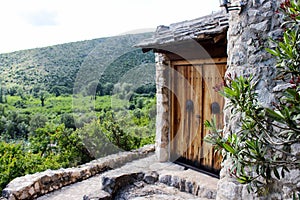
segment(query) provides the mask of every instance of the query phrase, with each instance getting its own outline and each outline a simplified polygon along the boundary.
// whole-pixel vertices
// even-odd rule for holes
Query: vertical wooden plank
[[[211,92],[210,88],[212,88],[212,74],[211,72],[212,70],[209,65],[204,65],[203,68],[203,78],[204,82],[203,101],[203,122],[204,122],[211,119],[211,109],[210,111],[212,100]],[[208,144],[204,143],[203,144],[204,154],[203,165],[208,168],[210,168],[212,165],[212,154],[211,149]],[[204,127],[203,132],[202,139],[207,135],[207,131]]]
[[[182,70],[183,77],[182,78],[182,82],[183,86],[180,91],[183,95],[182,96],[182,111],[184,114],[184,129],[182,133],[182,139],[184,155],[185,158],[188,158],[188,145],[189,133],[188,114],[186,110],[186,102],[189,95],[187,94],[189,94],[188,77],[188,67],[184,66],[181,66]]]
[[[194,104],[194,100],[192,97],[193,88],[192,81],[192,66],[188,66],[187,68],[186,66],[187,75],[186,77],[188,86],[187,89],[187,97],[186,104],[188,100],[191,103],[190,108],[190,109],[187,108],[187,104],[185,109],[187,113],[187,124],[188,128],[187,137],[187,145],[188,159],[191,160],[192,160],[192,148],[193,130],[193,126],[194,128],[193,122]]]
[[[199,91],[199,77],[198,66],[193,66],[193,73],[192,78],[193,78],[192,82],[193,88],[192,98],[194,102],[193,125],[194,123],[193,130],[193,131],[192,152],[192,157],[191,159],[197,163],[198,163],[199,157],[198,153],[199,149],[199,144],[201,137],[199,134],[199,124],[200,126],[199,119],[199,97],[198,99]]]
[[[170,85],[169,83],[170,91],[170,117],[170,128],[170,139],[169,140],[171,160],[173,160],[175,156],[174,154],[175,154],[176,145],[174,140],[175,136],[176,125],[175,120],[175,103],[176,105],[175,99],[175,95],[174,91],[175,87],[174,67],[172,63],[171,64],[170,77],[169,76]]]
[[[173,75],[174,79],[173,82],[174,100],[175,101],[174,106],[174,123],[174,141],[175,147],[174,152],[176,152],[175,158],[179,158],[178,157],[180,154],[180,150],[179,152],[180,147],[178,141],[179,134],[181,122],[181,115],[179,103],[178,89],[179,85],[178,69],[176,66],[173,71]]]
[[[191,139],[191,160],[196,161],[196,157],[197,151],[196,152],[197,145],[196,141],[198,140],[196,130],[197,129],[196,114],[195,114],[197,110],[197,99],[196,90],[197,72],[195,66],[192,66],[191,69],[191,87],[192,89],[191,94],[191,98],[194,104],[194,106],[192,116],[192,129],[191,134],[192,132]]]
[[[176,66],[176,71],[174,71],[176,79],[176,84],[175,93],[177,97],[176,111],[177,116],[180,118],[179,123],[178,125],[177,123],[176,135],[176,139],[175,137],[176,143],[176,147],[175,151],[177,152],[177,157],[180,156],[182,156],[182,142],[183,124],[183,120],[181,107],[182,95],[180,92],[181,85],[182,83],[181,70],[180,66]]]
[[[196,85],[197,105],[196,118],[198,122],[197,136],[197,147],[198,153],[197,157],[198,157],[197,161],[200,165],[201,162],[202,156],[202,142],[201,144],[202,136],[202,132],[203,124],[202,119],[203,121],[202,99],[203,93],[202,95],[203,79],[202,81],[203,67],[200,65],[198,65],[197,68],[197,83],[196,81],[197,87]]]
[[[199,130],[199,164],[202,164],[203,162],[204,156],[203,139],[202,141],[203,135],[203,118],[204,120],[203,112],[204,114],[203,105],[203,101],[204,97],[203,93],[204,89],[204,74],[203,65],[199,65],[199,82],[200,82],[198,94],[199,100],[199,113],[200,117],[199,122],[200,125]]]
[[[192,100],[193,104],[193,110],[191,116],[191,128],[190,145],[190,160],[194,161],[195,149],[195,144],[194,142],[196,138],[195,130],[196,126],[195,121],[196,123],[195,118],[196,101],[195,96],[195,68],[196,67],[192,66],[190,68],[190,85],[191,83],[190,99]]]
[[[179,86],[177,91],[179,98],[179,107],[181,115],[181,123],[179,133],[178,133],[180,137],[178,139],[178,143],[180,154],[181,155],[185,157],[186,157],[185,150],[186,152],[186,145],[184,135],[185,137],[184,133],[186,132],[186,114],[184,109],[185,105],[185,100],[186,94],[184,93],[185,83],[185,76],[184,66],[178,66],[178,72],[179,72],[178,76],[180,77],[178,86]]]

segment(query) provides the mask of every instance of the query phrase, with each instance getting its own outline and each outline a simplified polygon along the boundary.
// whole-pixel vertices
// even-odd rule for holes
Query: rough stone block
[[[144,175],[142,172],[135,172],[129,173],[120,171],[119,173],[115,171],[115,173],[108,176],[106,176],[102,177],[102,189],[107,192],[113,196],[115,195],[118,190],[122,187],[126,186],[135,182],[136,181],[140,181],[141,177],[142,179]]]
[[[189,193],[193,194],[193,190],[194,186],[193,188],[194,184],[190,181],[186,181],[185,184],[185,190],[188,194]]]
[[[227,178],[226,178],[219,180],[218,187],[217,200],[222,200],[226,199],[235,200],[242,200],[242,186],[231,181]]]
[[[112,198],[110,194],[102,190],[98,190],[100,191],[96,191],[91,194],[87,195],[84,195],[83,200],[111,200]]]
[[[181,179],[180,178],[176,176],[172,176],[171,181],[171,186],[176,188],[180,188]]]
[[[158,181],[158,173],[156,172],[149,172],[145,174],[143,179],[146,183],[151,184],[153,184]]]
[[[40,186],[39,182],[36,182],[34,185],[34,189],[38,194],[40,191]]]
[[[270,10],[271,8],[272,10],[272,3],[270,2],[266,2],[262,7],[262,11],[265,12]]]
[[[49,185],[51,182],[51,176],[47,175],[43,175],[45,176],[41,177],[41,181],[40,179],[42,185]]]
[[[261,22],[256,24],[252,24],[250,25],[250,29],[251,29],[258,32],[268,32],[270,28],[270,25],[271,21],[269,20],[265,20]]]
[[[162,175],[160,176],[159,177],[159,182],[165,184],[169,186],[171,185],[171,180],[172,176],[170,175]]]

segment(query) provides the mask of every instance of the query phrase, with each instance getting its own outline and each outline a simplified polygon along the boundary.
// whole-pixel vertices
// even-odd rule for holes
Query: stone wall
[[[259,101],[265,106],[269,106],[276,94],[273,92],[275,85],[281,84],[272,79],[276,76],[275,67],[276,61],[263,49],[269,44],[268,37],[276,39],[282,35],[282,31],[280,28],[280,16],[275,13],[280,4],[280,0],[247,0],[247,5],[244,11],[240,15],[235,11],[230,12],[229,28],[228,35],[228,69],[226,73],[234,74],[240,76],[254,75],[255,81],[258,81],[257,90]],[[257,197],[253,194],[249,194],[245,186],[239,184],[227,173],[231,163],[227,160],[223,164],[218,185],[218,192],[217,199],[239,200],[246,199],[286,199],[291,198],[290,187],[299,187],[300,175],[298,170],[294,170],[288,175],[286,179],[274,185],[272,193],[269,197],[261,198]],[[238,116],[232,117],[229,109],[224,111],[225,125],[225,134],[239,130]],[[232,3],[234,4],[239,2],[236,0]]]
[[[156,87],[157,91],[156,95],[157,101],[157,105],[156,128],[156,145],[155,143],[156,153],[159,161],[163,162],[168,161],[169,157],[169,110],[168,83],[167,79],[168,75],[167,74],[169,70],[170,65],[170,61],[165,55],[158,53],[155,54],[156,70]]]
[[[121,152],[116,154],[110,155],[106,157],[95,160],[75,168],[71,168],[55,170],[48,170],[43,172],[32,174],[17,178],[11,181],[3,191],[2,193],[3,199],[10,200],[16,200],[33,199],[37,197],[50,192],[58,189],[62,187],[76,182],[84,180],[99,173],[103,172],[107,170],[117,168],[128,162],[145,157],[149,153],[154,151],[154,145],[148,145],[139,149],[128,152]]]

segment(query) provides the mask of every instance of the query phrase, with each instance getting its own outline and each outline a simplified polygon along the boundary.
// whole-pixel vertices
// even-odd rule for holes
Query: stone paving
[[[47,194],[36,199],[39,200],[82,200],[85,194],[94,192],[97,190],[101,190],[101,175],[97,175],[95,176],[90,178],[86,180],[79,182],[73,184],[62,188],[53,192]]]
[[[156,199],[163,200],[183,200],[181,199],[188,200],[206,200],[205,198],[201,198],[185,192],[182,192],[178,189],[171,186],[168,186],[162,183],[148,184],[143,183],[145,182],[137,182],[137,184],[135,184],[125,187],[122,191],[118,193],[115,199],[122,200],[158,200]]]
[[[78,200],[82,200],[84,196],[92,196],[100,191],[106,192],[101,190],[106,186],[102,184],[103,180],[107,180],[111,183],[118,178],[126,174],[142,172],[145,174],[154,172],[157,173],[157,181],[154,181],[149,184],[144,181],[137,181],[131,184],[121,188],[121,189],[114,198],[122,200],[125,199],[137,200],[152,199],[166,199],[170,200],[189,199],[196,199],[200,200],[209,199],[214,199],[216,195],[217,179],[189,169],[186,171],[184,167],[171,163],[160,163],[156,160],[156,156],[151,153],[148,157],[130,162],[122,167],[100,174],[88,179],[68,186],[40,197],[36,200]],[[93,200],[98,198],[89,198]]]

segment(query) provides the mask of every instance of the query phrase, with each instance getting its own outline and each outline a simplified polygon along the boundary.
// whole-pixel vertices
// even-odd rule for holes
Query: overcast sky
[[[1,0],[0,13],[0,53],[4,53],[24,49],[40,47],[69,42],[112,36],[134,31],[140,29],[144,29],[155,28],[159,25],[168,25],[171,23],[193,19],[220,10],[219,5],[219,0],[6,0]]]

